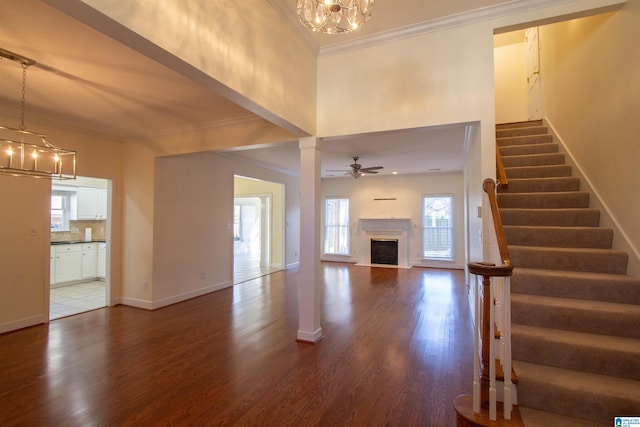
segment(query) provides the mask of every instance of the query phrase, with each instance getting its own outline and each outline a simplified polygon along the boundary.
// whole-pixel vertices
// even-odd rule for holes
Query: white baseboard
[[[0,334],[32,326],[48,322],[48,317],[44,315],[40,314],[41,315],[32,316],[0,324]]]
[[[319,341],[322,337],[322,328],[318,328],[316,331],[310,332],[306,331],[298,330],[297,335],[297,340],[299,341],[311,343],[315,343]]]
[[[298,268],[300,264],[299,260],[298,262],[290,263],[286,265],[286,268],[287,270],[290,269]]]
[[[231,281],[227,281],[222,283],[191,291],[175,295],[156,301],[151,301],[124,297],[120,298],[121,304],[130,306],[149,310],[153,310],[181,302],[204,295],[223,289],[233,286]]]

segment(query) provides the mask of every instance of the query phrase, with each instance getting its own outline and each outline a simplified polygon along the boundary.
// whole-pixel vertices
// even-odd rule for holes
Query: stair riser
[[[509,251],[513,265],[523,268],[530,268],[590,272],[616,274],[626,274],[628,255],[622,251],[604,250],[593,250],[554,248],[549,248],[518,246],[509,245]]]
[[[542,135],[519,136],[496,138],[496,142],[498,147],[502,147],[514,145],[542,144],[549,143],[553,143],[553,136],[549,134]]]
[[[519,136],[540,135],[548,133],[548,128],[545,126],[537,126],[533,127],[528,127],[505,129],[496,129],[496,138],[501,138]]]
[[[571,176],[572,170],[570,165],[549,165],[547,166],[536,166],[532,167],[528,166],[518,167],[513,167],[505,168],[508,179],[533,178],[567,177]]]
[[[636,313],[600,311],[569,307],[560,307],[523,303],[514,299],[512,303],[512,323],[549,328],[563,329],[573,331],[626,337],[640,339],[640,328],[630,328],[629,325],[639,324],[640,318]]]
[[[534,246],[557,247],[611,249],[613,234],[613,230],[593,227],[591,228],[578,228],[538,227],[527,227],[505,226],[504,230],[507,241],[510,245],[525,246]]]
[[[526,155],[520,156],[508,156],[502,157],[504,168],[528,166],[535,166],[558,165],[564,164],[564,155],[559,153],[554,153],[552,154]]]
[[[604,276],[597,278],[566,275],[560,276],[563,272],[556,272],[557,276],[552,272],[538,272],[530,270],[515,268],[511,282],[512,292],[533,295],[538,295],[563,298],[570,298],[627,304],[640,304],[640,280],[630,280],[626,277]]]
[[[540,209],[500,209],[503,225],[553,226],[597,227],[599,224],[599,219],[600,215],[599,211],[590,209],[552,209],[548,210]]]
[[[584,343],[578,346],[564,342],[560,342],[535,336],[535,337],[513,331],[512,336],[513,358],[517,360],[569,369],[577,370],[599,374],[631,379],[640,380],[640,351],[633,352],[597,347]]]
[[[558,153],[559,149],[558,144],[529,144],[525,145],[505,146],[499,149],[501,156],[529,155],[534,154],[541,154]]]
[[[540,126],[543,124],[542,120],[532,120],[530,121],[526,121],[509,123],[505,123],[497,124],[496,126],[496,130],[509,129],[514,128],[529,127]]]
[[[580,179],[572,177],[553,177],[551,178],[522,178],[520,179],[510,178],[508,188],[499,190],[500,194],[523,193],[552,192],[575,192],[580,190]]]
[[[543,209],[557,209],[580,208],[589,208],[589,193],[575,191],[570,193],[512,193],[502,193],[498,194],[498,203],[501,208]]]
[[[588,390],[575,391],[568,387],[551,387],[546,383],[539,381],[535,378],[521,378],[518,388],[518,405],[549,412],[553,412],[577,418],[593,420],[608,425],[613,425],[613,418],[622,414],[636,414],[640,405],[640,401],[629,398],[624,400],[618,397],[595,395]]]

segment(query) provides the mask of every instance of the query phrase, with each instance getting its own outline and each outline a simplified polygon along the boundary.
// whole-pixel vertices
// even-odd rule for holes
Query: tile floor
[[[105,306],[105,282],[101,281],[93,281],[84,283],[54,288],[50,289],[50,320],[56,319],[100,308]]]

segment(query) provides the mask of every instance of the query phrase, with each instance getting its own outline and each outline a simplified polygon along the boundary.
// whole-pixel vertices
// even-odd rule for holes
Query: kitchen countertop
[[[72,244],[89,243],[106,243],[106,240],[93,240],[89,241],[81,240],[75,240],[73,241],[53,241],[49,243],[52,245]]]

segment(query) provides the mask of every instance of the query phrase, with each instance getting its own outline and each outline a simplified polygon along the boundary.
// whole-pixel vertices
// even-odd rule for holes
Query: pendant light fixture
[[[76,179],[76,152],[56,147],[47,141],[46,135],[25,130],[26,79],[27,68],[35,63],[35,61],[21,55],[0,48],[0,60],[6,59],[22,65],[22,87],[21,98],[20,127],[16,128],[0,125],[0,174],[41,178]]]
[[[297,0],[297,12],[300,22],[313,31],[321,32],[329,34],[346,33],[355,30],[363,25],[372,16],[375,0]]]

